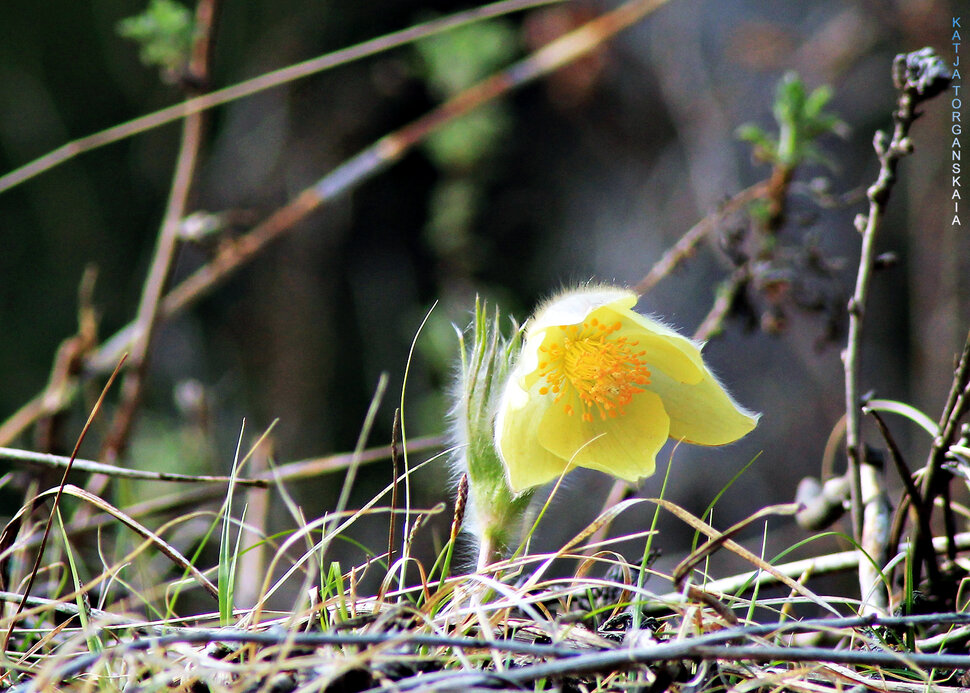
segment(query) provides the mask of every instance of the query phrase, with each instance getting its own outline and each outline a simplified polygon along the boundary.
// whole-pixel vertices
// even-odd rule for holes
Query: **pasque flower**
[[[495,425],[495,441],[512,490],[518,493],[556,478],[575,466],[595,469],[632,482],[655,472],[655,456],[668,438],[702,445],[722,445],[739,439],[755,428],[759,417],[740,406],[727,393],[701,359],[701,345],[682,336],[664,324],[632,311],[638,297],[633,292],[613,287],[590,286],[567,292],[542,306],[526,327],[523,346],[499,402]]]

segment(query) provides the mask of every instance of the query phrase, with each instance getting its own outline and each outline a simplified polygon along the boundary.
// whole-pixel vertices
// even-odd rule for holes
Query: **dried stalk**
[[[845,380],[846,427],[846,446],[852,515],[853,534],[864,550],[875,559],[885,552],[889,531],[888,505],[878,470],[866,461],[861,431],[860,372],[860,359],[864,317],[874,265],[876,237],[895,181],[899,161],[914,150],[908,132],[919,114],[916,109],[921,102],[939,93],[949,84],[942,61],[928,48],[913,53],[897,55],[893,65],[893,80],[898,93],[897,108],[893,113],[894,128],[891,139],[884,131],[877,131],[873,143],[880,165],[877,181],[867,189],[869,213],[856,221],[863,238],[854,293],[848,304],[849,322],[847,346],[843,353]],[[883,611],[888,605],[888,596],[881,586],[878,574],[867,561],[860,561],[860,591],[869,608]]]
[[[648,273],[632,288],[638,295],[643,296],[655,287],[661,280],[667,276],[682,262],[693,255],[698,244],[716,230],[718,222],[725,216],[736,213],[752,201],[765,197],[770,188],[770,181],[766,180],[755,184],[734,195],[716,211],[706,216],[685,233],[652,267]]]
[[[131,341],[129,368],[122,383],[121,400],[102,448],[102,459],[113,465],[126,447],[141,399],[148,367],[148,355],[160,317],[160,303],[170,272],[178,241],[179,229],[187,208],[190,191],[203,138],[204,118],[202,112],[186,116],[183,125],[181,142],[169,197],[148,276],[145,281],[135,323],[135,338]],[[218,0],[199,0],[195,17],[196,34],[188,67],[190,82],[205,84],[208,78]],[[97,477],[91,480],[95,492],[100,491],[106,480]]]
[[[84,472],[112,477],[167,482],[192,483],[210,483],[227,484],[231,477],[206,475],[195,475],[134,469],[109,465],[95,461],[9,448],[0,447],[0,460],[6,460],[31,466],[52,469],[69,469],[75,472]],[[259,478],[235,478],[233,482],[242,486],[253,486],[261,488],[269,488],[271,479]]]
[[[0,177],[0,194],[77,156],[187,117],[314,74],[426,38],[471,23],[565,0],[504,0],[484,6],[470,9],[445,16],[267,73],[209,93],[187,100],[70,142]]]

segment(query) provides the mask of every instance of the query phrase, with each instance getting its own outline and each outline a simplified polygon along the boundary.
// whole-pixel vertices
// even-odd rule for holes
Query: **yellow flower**
[[[523,350],[500,399],[496,420],[496,446],[505,465],[510,486],[516,493],[559,477],[566,470],[581,465],[633,482],[654,472],[656,455],[668,438],[704,445],[720,445],[733,442],[754,429],[760,416],[743,409],[726,392],[701,359],[700,346],[663,324],[632,311],[638,297],[631,291],[611,287],[588,287],[564,294],[541,307],[526,328]]]

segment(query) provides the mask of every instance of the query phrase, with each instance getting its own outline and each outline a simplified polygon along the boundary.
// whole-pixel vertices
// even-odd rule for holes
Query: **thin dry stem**
[[[23,599],[20,603],[3,638],[0,652],[6,651],[18,616],[22,612],[41,564],[48,537],[66,485],[71,465],[65,465],[63,476],[53,501],[51,510],[35,558],[34,564],[23,592]],[[87,420],[79,435],[70,459],[75,458],[95,418],[101,407],[107,393],[113,384],[124,363],[125,358],[123,357],[106,383]]]
[[[53,469],[69,469],[75,472],[81,471],[111,477],[182,483],[213,483],[226,484],[231,478],[226,476],[194,475],[133,469],[103,464],[95,461],[0,447],[0,459],[37,467]],[[233,481],[239,485],[266,488],[270,486],[271,480],[267,478],[237,478]]]
[[[746,263],[736,269],[721,285],[711,309],[698,327],[693,336],[695,340],[703,342],[720,334],[724,327],[724,322],[730,314],[733,305],[739,293],[750,279],[750,269]]]
[[[898,91],[897,108],[893,113],[894,126],[891,139],[882,131],[875,133],[874,146],[880,165],[877,181],[866,191],[869,202],[868,214],[859,225],[862,239],[855,289],[848,305],[849,321],[847,345],[843,353],[845,379],[846,443],[853,529],[853,535],[870,556],[877,557],[885,553],[890,523],[879,471],[868,464],[865,458],[861,427],[860,357],[865,311],[874,268],[875,242],[896,177],[899,160],[913,151],[908,133],[918,115],[916,108],[921,101],[937,93],[924,85],[918,69],[930,63],[928,57],[923,65],[915,62],[920,53],[896,56],[893,67],[894,82]],[[860,590],[870,609],[883,610],[888,607],[888,596],[868,564],[860,563]]]
[[[708,215],[690,229],[652,266],[650,270],[632,289],[639,295],[643,296],[655,287],[660,281],[671,273],[684,261],[694,254],[699,243],[717,229],[717,225],[723,217],[736,213],[752,201],[765,197],[770,187],[770,181],[766,180],[755,184],[734,195],[715,212]]]
[[[180,225],[187,209],[189,196],[203,139],[204,117],[202,113],[195,113],[186,117],[183,124],[181,141],[171,188],[148,276],[146,277],[135,323],[135,336],[130,345],[131,363],[122,384],[121,401],[102,449],[102,458],[111,465],[124,453],[141,399],[148,367],[148,355],[160,317],[160,302],[168,280],[178,241]],[[208,81],[209,67],[218,4],[218,0],[199,0],[195,17],[196,35],[189,64],[189,70],[193,82],[204,83]],[[103,489],[106,479],[96,476],[89,481],[91,490],[98,492]]]
[[[68,143],[0,177],[0,193],[16,186],[80,155],[164,125],[308,76],[429,37],[467,24],[544,5],[557,3],[565,0],[506,0],[442,17],[299,63],[190,99]]]

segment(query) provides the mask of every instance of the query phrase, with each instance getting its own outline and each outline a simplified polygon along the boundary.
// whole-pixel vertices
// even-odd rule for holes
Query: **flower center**
[[[594,318],[580,325],[559,326],[565,334],[561,342],[539,347],[545,358],[540,357],[539,376],[547,383],[539,389],[540,395],[555,394],[555,402],[560,402],[568,388],[574,390],[583,406],[582,420],[592,422],[594,412],[604,419],[624,414],[623,407],[631,401],[634,395],[645,391],[640,386],[650,383],[650,372],[646,367],[642,358],[646,352],[634,350],[640,342],[612,336],[621,326],[620,321],[607,326]],[[565,413],[570,416],[575,413],[572,404],[566,403]]]

